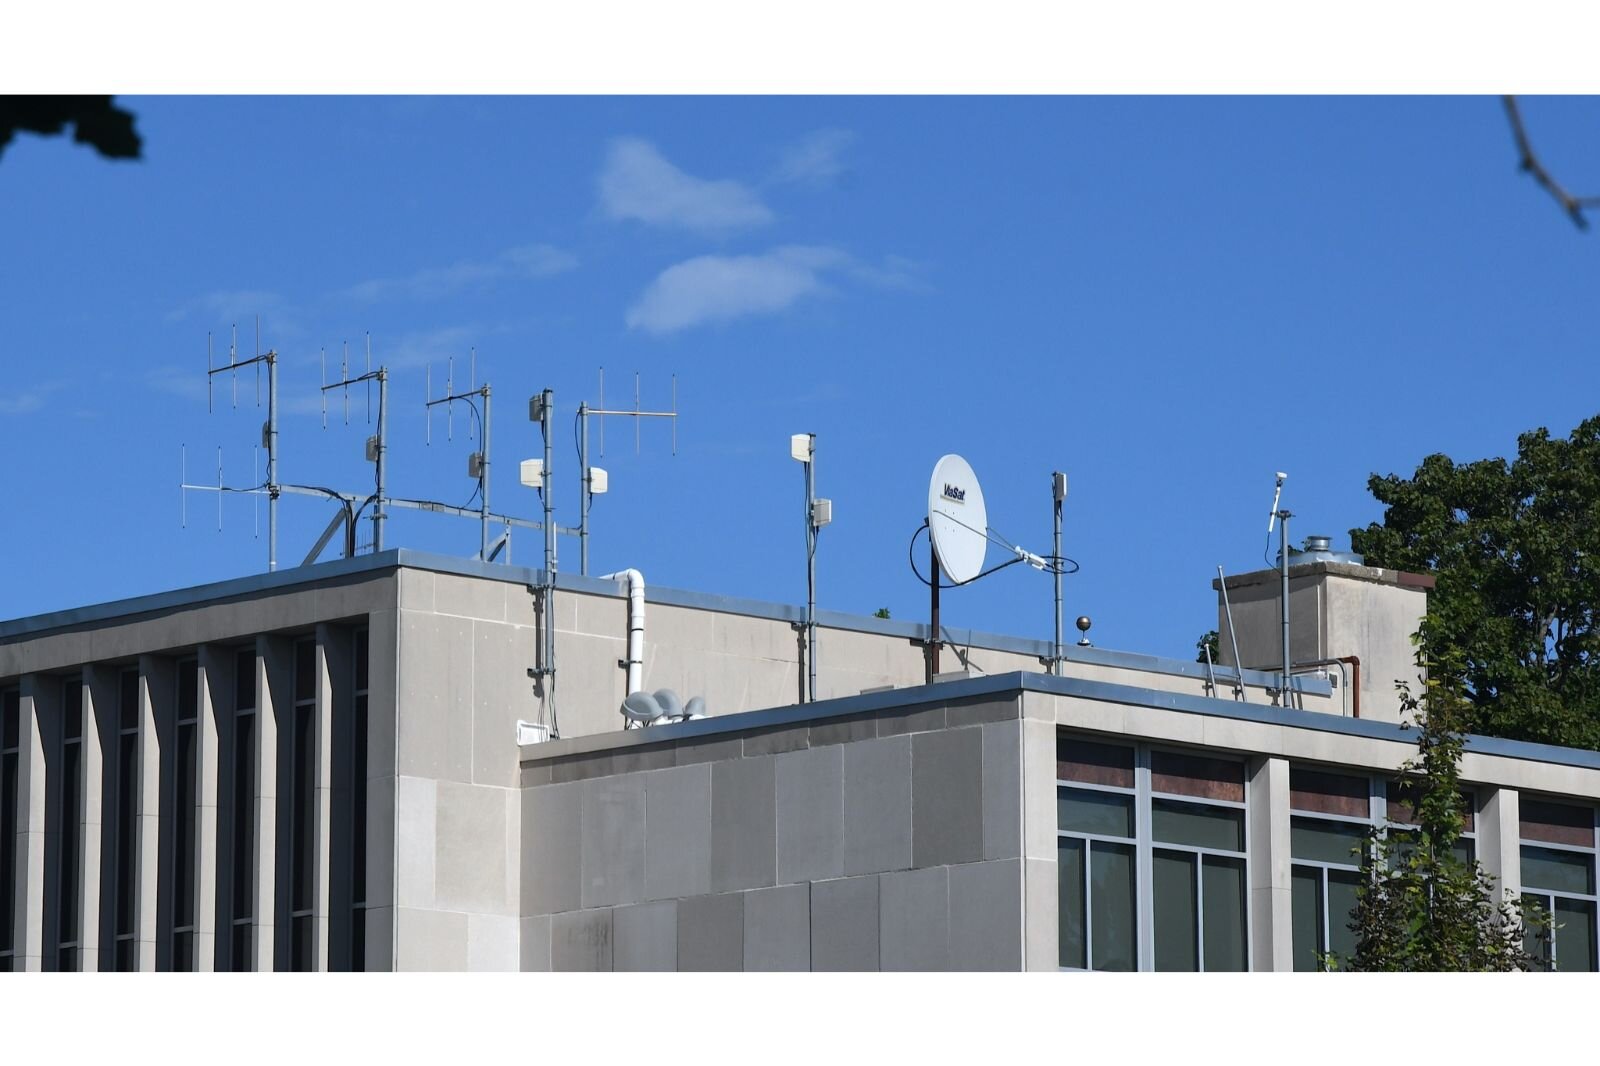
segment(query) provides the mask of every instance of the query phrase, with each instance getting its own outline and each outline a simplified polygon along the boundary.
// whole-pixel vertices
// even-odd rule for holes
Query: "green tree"
[[[1197,653],[1196,662],[1207,663],[1207,649],[1210,653],[1210,662],[1215,663],[1219,661],[1219,631],[1211,630],[1204,634],[1195,644]]]
[[[75,141],[89,145],[106,158],[140,158],[142,142],[134,127],[134,114],[114,105],[110,96],[0,96],[0,155],[18,131],[48,136],[61,134],[69,124],[73,127]]]
[[[1583,422],[1564,440],[1540,429],[1521,435],[1514,461],[1494,458],[1459,465],[1440,453],[1426,457],[1410,478],[1372,475],[1368,488],[1386,508],[1382,522],[1351,531],[1352,544],[1370,566],[1436,574],[1437,581],[1421,631],[1428,656],[1459,658],[1469,707],[1461,726],[1469,732],[1589,748],[1600,747],[1600,560],[1600,416]]]
[[[1506,971],[1540,969],[1539,959],[1526,950],[1528,929],[1540,938],[1547,924],[1542,914],[1523,914],[1520,900],[1505,898],[1492,877],[1459,847],[1465,819],[1458,769],[1465,739],[1456,724],[1471,708],[1461,694],[1455,663],[1433,664],[1421,700],[1401,684],[1402,711],[1418,731],[1418,755],[1401,766],[1405,798],[1412,808],[1415,831],[1373,830],[1364,853],[1361,886],[1349,927],[1357,934],[1357,951],[1352,959],[1327,958],[1328,968],[1361,971]]]

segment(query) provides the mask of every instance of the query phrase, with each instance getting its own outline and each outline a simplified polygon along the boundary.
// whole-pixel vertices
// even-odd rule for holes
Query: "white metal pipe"
[[[631,568],[611,574],[602,575],[602,579],[627,581],[629,605],[626,666],[627,672],[627,695],[642,691],[642,677],[645,616],[645,579],[639,570]]]

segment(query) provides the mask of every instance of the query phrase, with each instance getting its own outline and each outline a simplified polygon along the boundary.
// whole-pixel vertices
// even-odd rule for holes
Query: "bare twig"
[[[1506,95],[1503,100],[1520,156],[1519,168],[1528,173],[1558,201],[1577,227],[1587,231],[1588,223],[1584,213],[1584,208],[1600,206],[1600,196],[1573,196],[1553,177],[1534,154],[1514,96]]]

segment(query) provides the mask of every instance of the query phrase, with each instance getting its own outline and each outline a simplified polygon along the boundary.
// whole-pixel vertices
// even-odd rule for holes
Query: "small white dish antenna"
[[[971,466],[960,455],[950,454],[941,458],[934,468],[929,489],[928,519],[930,540],[941,568],[952,582],[959,583],[972,580],[981,572],[988,541],[986,507],[981,488]]]

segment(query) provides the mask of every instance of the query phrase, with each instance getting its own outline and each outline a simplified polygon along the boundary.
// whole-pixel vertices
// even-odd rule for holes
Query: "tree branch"
[[[1555,198],[1579,229],[1587,231],[1588,223],[1584,213],[1584,208],[1600,206],[1600,196],[1573,196],[1549,172],[1534,153],[1514,96],[1506,95],[1503,100],[1520,157],[1519,168],[1528,173]]]

